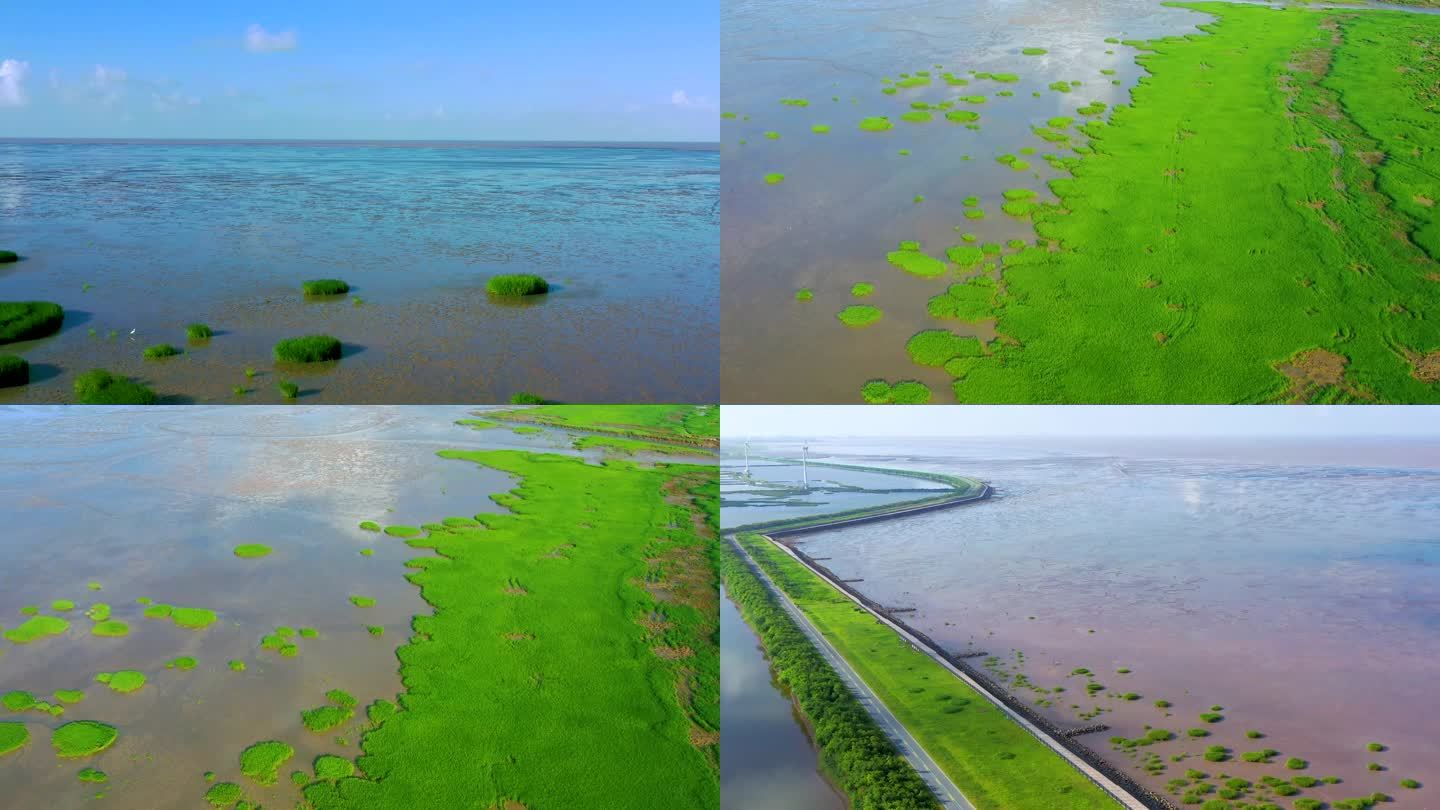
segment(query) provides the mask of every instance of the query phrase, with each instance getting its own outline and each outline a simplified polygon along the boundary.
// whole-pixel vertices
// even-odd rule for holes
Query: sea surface
[[[719,154],[708,145],[373,142],[52,141],[0,139],[0,246],[21,254],[22,262],[0,266],[0,300],[53,300],[68,310],[60,335],[5,348],[32,361],[35,383],[0,393],[0,402],[68,402],[74,374],[96,366],[143,379],[170,402],[278,402],[277,379],[295,377],[305,391],[301,399],[327,403],[496,402],[522,390],[569,402],[714,401],[718,395]],[[306,369],[275,368],[270,349],[280,339],[318,332],[332,334],[345,344],[343,360]],[[502,273],[539,273],[552,283],[551,294],[516,304],[493,300],[484,292],[487,278]],[[302,297],[301,281],[336,277],[351,283],[350,295],[322,302]],[[142,348],[164,341],[187,349],[184,357],[143,362]],[[185,325],[196,320],[210,324],[218,334],[204,346],[186,346]]]
[[[1303,795],[1329,801],[1380,792],[1395,796],[1397,809],[1433,807],[1426,790],[1403,790],[1400,778],[1440,784],[1440,711],[1432,697],[1440,666],[1440,445],[1415,441],[1119,440],[926,441],[810,441],[812,459],[970,475],[989,481],[997,494],[987,502],[806,536],[803,546],[843,578],[863,578],[862,592],[884,604],[917,608],[904,619],[956,653],[986,651],[1007,674],[1022,673],[1041,688],[1067,687],[1044,712],[1065,727],[1084,724],[1080,714],[1099,706],[1109,731],[1080,739],[1128,769],[1136,762],[1108,746],[1109,735],[1141,736],[1148,725],[1178,731],[1182,738],[1149,749],[1167,758],[1220,743],[1238,752],[1268,747],[1311,762],[1304,774],[1340,776],[1341,785],[1306,789]],[[1231,761],[1223,767],[1233,777],[1292,776],[1284,768]],[[1069,673],[1083,666],[1106,687],[1099,700],[1082,697],[1084,680]],[[1157,777],[1135,774],[1160,789],[1185,767],[1172,764]],[[1198,718],[1213,705],[1223,706],[1223,721],[1209,725]],[[1204,726],[1211,736],[1191,741],[1183,732]],[[1129,690],[1142,696],[1134,702],[1111,696]],[[1366,751],[1369,741],[1388,746],[1381,754]],[[773,457],[799,448],[766,447]],[[1260,730],[1263,740],[1246,739],[1246,730]]]

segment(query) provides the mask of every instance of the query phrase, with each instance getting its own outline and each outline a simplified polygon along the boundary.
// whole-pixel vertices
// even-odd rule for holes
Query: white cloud
[[[678,89],[673,91],[670,97],[670,104],[677,107],[692,109],[711,109],[716,106],[713,102],[703,97],[691,97],[683,90]]]
[[[97,64],[92,75],[92,83],[101,89],[125,82],[128,78],[128,73],[123,69],[109,67]]]
[[[294,30],[271,33],[258,24],[252,24],[247,29],[244,39],[244,47],[249,51],[258,53],[295,50],[298,46],[298,36]]]
[[[24,89],[24,83],[30,71],[29,62],[12,59],[6,59],[0,62],[0,106],[21,106],[27,103],[28,99]]]

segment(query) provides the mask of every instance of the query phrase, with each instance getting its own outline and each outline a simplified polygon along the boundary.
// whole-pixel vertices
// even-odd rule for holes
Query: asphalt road
[[[770,579],[743,548],[730,536],[729,541],[737,548],[751,569],[809,639],[936,796],[946,810],[974,810],[973,806],[957,787],[841,655],[788,597]]]

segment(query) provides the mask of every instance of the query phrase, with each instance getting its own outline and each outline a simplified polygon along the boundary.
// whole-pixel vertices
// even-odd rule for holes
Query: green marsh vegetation
[[[155,360],[168,358],[182,354],[182,350],[170,344],[157,344],[143,349],[143,357],[148,360]]]
[[[988,808],[1110,808],[1113,800],[976,692],[893,633],[794,560],[755,535],[741,535],[741,544],[829,639],[974,804]]]
[[[299,385],[291,381],[285,380],[279,380],[277,383],[277,389],[285,400],[294,400],[299,396],[300,390]]]
[[[764,181],[768,184],[773,185],[781,183],[785,180],[785,175],[781,173],[767,173],[764,177]]]
[[[235,547],[233,552],[236,557],[243,559],[253,559],[265,557],[272,553],[273,549],[267,545],[251,543],[253,544],[242,544]]]
[[[837,313],[836,318],[848,327],[862,327],[867,326],[879,320],[883,314],[881,310],[873,306],[857,305],[851,305]]]
[[[574,440],[571,445],[577,449],[600,449],[620,455],[631,455],[638,452],[677,455],[713,456],[712,451],[685,445],[663,444],[655,442],[608,436],[584,436]],[[449,526],[452,519],[447,519],[446,525]]]
[[[436,612],[413,619],[414,636],[398,652],[405,689],[399,710],[371,707],[379,723],[362,736],[356,764],[365,777],[307,784],[303,796],[316,809],[473,806],[582,807],[620,803],[635,808],[714,806],[718,783],[718,613],[715,565],[718,492],[713,468],[672,465],[640,466],[616,459],[598,466],[573,458],[516,451],[444,451],[442,458],[472,462],[513,474],[521,483],[502,500],[509,513],[476,515],[473,526],[458,523],[407,544],[437,553],[412,561],[410,578]],[[677,439],[690,421],[713,424],[713,408],[656,408],[647,419]],[[636,419],[633,407],[597,406],[568,420],[615,425],[614,418]]]
[[[549,405],[517,411],[492,411],[484,413],[487,418],[507,422],[517,422],[660,442],[686,444],[712,448],[718,448],[719,407],[711,405],[694,406],[678,405],[623,405]]]
[[[350,287],[347,282],[337,279],[315,279],[302,282],[302,288],[304,295],[317,297],[342,295],[349,292]]]
[[[19,256],[15,252],[8,250],[0,250],[0,264],[7,263],[13,263],[19,261]]]
[[[64,311],[62,307],[51,302],[35,301],[14,302],[0,301],[0,344],[36,339],[59,332],[64,319]]]
[[[881,379],[874,379],[866,382],[862,387],[861,395],[865,402],[871,404],[926,404],[932,399],[932,390],[922,382],[911,380],[900,381],[893,384]]]
[[[207,341],[213,337],[214,333],[211,327],[203,323],[195,322],[186,326],[187,338],[191,343],[197,343]]]
[[[283,340],[276,344],[273,350],[274,360],[293,363],[310,363],[337,360],[341,359],[342,347],[340,340],[327,335],[311,335]]]
[[[113,745],[119,735],[117,728],[101,722],[83,720],[64,723],[52,732],[52,745],[58,757],[65,758],[81,758],[100,753]]]
[[[30,369],[28,361],[21,357],[13,355],[0,355],[0,388],[24,385],[29,383]]]
[[[990,361],[977,363],[954,388],[961,402],[1440,402],[1440,338],[1429,321],[1440,250],[1440,219],[1433,204],[1440,151],[1425,147],[1440,137],[1433,109],[1440,94],[1429,80],[1440,39],[1440,19],[1376,11],[1277,10],[1213,3],[1185,3],[1218,19],[1200,34],[1145,43],[1139,60],[1150,74],[1106,123],[1095,118],[1082,127],[1094,150],[1073,166],[1074,176],[1049,183],[1061,202],[1030,211],[1038,234],[1061,249],[1027,249],[1009,258],[995,314],[1006,341]],[[1103,114],[1103,103],[1078,108],[1083,117]]]

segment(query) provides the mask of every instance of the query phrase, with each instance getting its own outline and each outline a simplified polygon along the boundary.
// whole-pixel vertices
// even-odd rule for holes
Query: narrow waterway
[[[723,734],[721,740],[721,810],[842,810],[848,807],[848,801],[818,773],[818,756],[791,701],[776,683],[758,638],[723,589],[720,606],[721,628],[721,706]]]

